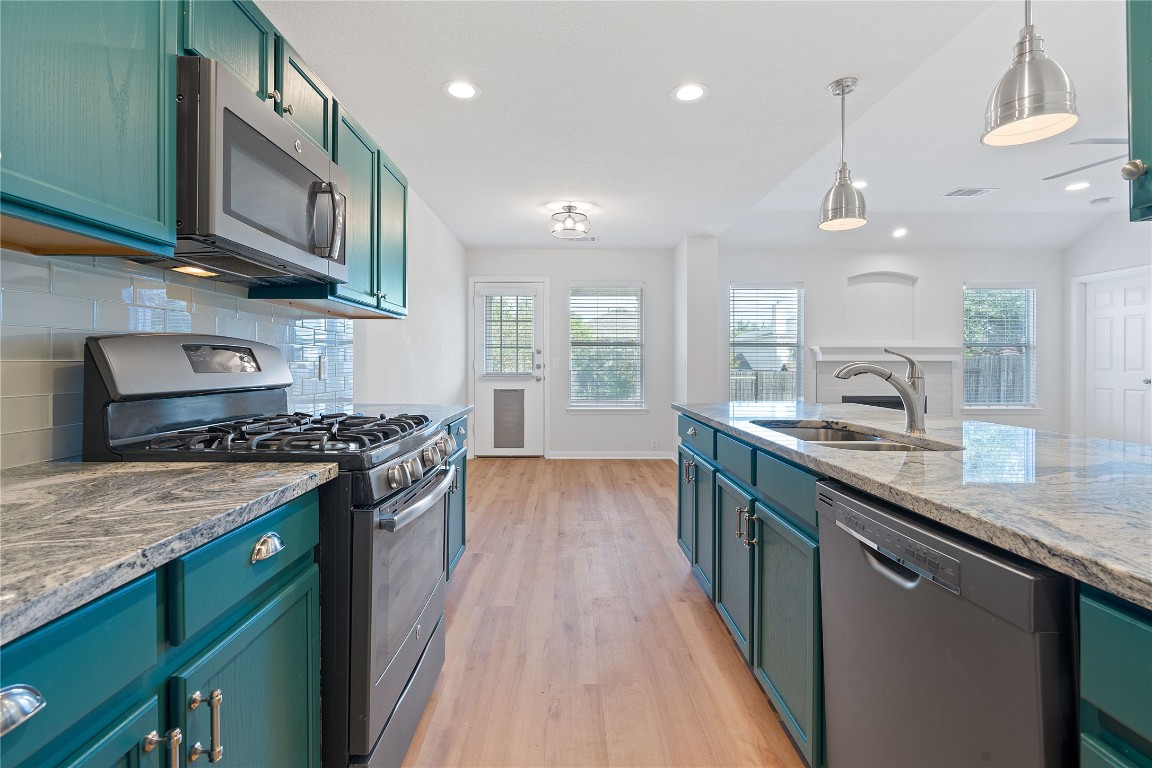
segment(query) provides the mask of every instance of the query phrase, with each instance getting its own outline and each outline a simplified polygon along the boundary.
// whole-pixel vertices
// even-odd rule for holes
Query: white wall
[[[472,278],[549,277],[548,313],[550,377],[548,385],[546,453],[553,458],[616,457],[665,458],[673,454],[676,440],[674,415],[672,411],[674,313],[673,309],[672,250],[595,250],[576,247],[552,249],[469,249],[467,253],[468,274]],[[568,300],[570,288],[578,284],[644,283],[645,356],[644,363],[646,413],[612,414],[569,413],[568,405]]]
[[[356,320],[354,324],[354,395],[357,403],[421,403],[462,404],[467,402],[466,354],[467,344],[467,277],[465,249],[432,210],[410,188],[408,200],[408,266],[408,317],[403,320]]]
[[[731,283],[802,283],[805,289],[804,346],[956,347],[962,345],[962,288],[965,283],[1029,283],[1037,289],[1037,318],[1038,410],[1027,412],[965,412],[966,417],[1060,431],[1064,423],[1064,301],[1062,255],[1059,251],[1004,251],[864,252],[774,251],[721,249],[719,263],[716,352],[719,377],[727,377],[728,315],[728,291]],[[910,326],[900,339],[886,333],[878,339],[879,329],[891,329],[893,317],[906,315],[909,306],[875,305],[876,322],[869,323],[857,313],[850,322],[850,277],[877,272],[893,272],[916,277]],[[815,401],[815,377],[812,373],[812,355],[806,352],[805,399]],[[903,362],[893,358],[894,370],[902,371]]]
[[[1129,221],[1127,212],[1121,212],[1107,219],[1067,248],[1064,255],[1064,272],[1069,281],[1073,277],[1152,264],[1152,223]]]

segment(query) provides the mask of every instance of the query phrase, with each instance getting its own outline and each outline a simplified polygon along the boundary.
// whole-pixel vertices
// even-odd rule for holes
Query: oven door
[[[445,531],[447,492],[455,478],[455,467],[449,465],[426,477],[418,488],[375,508],[354,511],[350,673],[349,754],[370,755],[417,664],[444,609]]]

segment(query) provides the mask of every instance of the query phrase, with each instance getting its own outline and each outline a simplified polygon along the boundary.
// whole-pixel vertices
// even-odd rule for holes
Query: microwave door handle
[[[328,258],[337,260],[341,251],[345,228],[346,198],[340,193],[336,182],[329,182],[329,185],[333,208],[332,228],[328,253]]]

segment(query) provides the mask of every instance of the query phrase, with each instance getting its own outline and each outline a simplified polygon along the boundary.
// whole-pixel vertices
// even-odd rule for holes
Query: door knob
[[[542,381],[542,376],[535,376],[535,381],[539,382]]]
[[[1140,159],[1131,159],[1121,167],[1121,176],[1126,180],[1134,180],[1147,172],[1148,166]]]

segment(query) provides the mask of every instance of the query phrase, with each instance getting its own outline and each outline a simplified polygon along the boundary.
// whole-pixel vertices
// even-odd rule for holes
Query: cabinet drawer
[[[468,420],[466,416],[451,423],[448,428],[450,433],[456,441],[457,445],[461,447],[465,446],[468,433]]]
[[[1152,741],[1152,619],[1088,595],[1081,595],[1081,697],[1143,738]]]
[[[817,527],[817,515],[815,510],[816,478],[808,473],[758,450],[756,456],[756,491],[776,508],[815,531]]]
[[[74,725],[157,663],[158,634],[156,575],[150,574],[89,604],[46,626],[5,646],[0,651],[0,685],[24,684],[37,689],[45,700],[45,707],[6,735],[0,743],[4,764],[16,766],[56,739],[67,739]]]
[[[178,645],[232,608],[253,592],[286,572],[301,557],[312,552],[319,540],[318,517],[318,493],[314,490],[172,562],[169,583],[169,643]],[[256,547],[267,534],[276,534],[283,546],[281,550],[256,562],[252,561]]]
[[[739,479],[751,488],[753,479],[754,451],[751,447],[746,445],[723,434],[716,434],[716,461],[726,473]]]
[[[678,433],[681,441],[686,445],[690,446],[697,452],[710,459],[716,459],[715,446],[715,434],[714,430],[681,414],[678,419]]]

